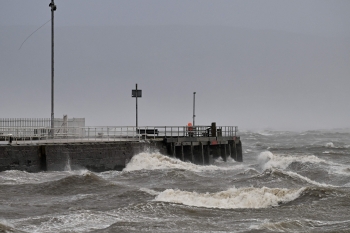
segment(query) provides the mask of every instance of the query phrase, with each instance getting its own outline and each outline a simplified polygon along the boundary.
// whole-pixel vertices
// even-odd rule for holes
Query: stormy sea
[[[282,131],[240,132],[243,149],[243,164],[230,159],[226,163],[219,158],[211,166],[202,166],[180,161],[163,155],[155,151],[145,151],[135,156],[123,171],[110,171],[97,173],[84,169],[72,171],[67,160],[66,171],[31,173],[13,170],[0,172],[0,232],[87,232],[96,233],[119,232],[350,232],[350,130],[321,131],[289,132]]]

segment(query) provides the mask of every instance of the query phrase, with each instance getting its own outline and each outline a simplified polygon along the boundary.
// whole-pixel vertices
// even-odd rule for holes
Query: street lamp
[[[196,92],[193,92],[193,128],[195,125],[195,96]]]
[[[55,4],[54,5],[54,0],[51,0],[51,2],[49,5],[49,6],[51,9],[51,135],[53,139],[54,137],[54,10],[55,12],[57,8]]]

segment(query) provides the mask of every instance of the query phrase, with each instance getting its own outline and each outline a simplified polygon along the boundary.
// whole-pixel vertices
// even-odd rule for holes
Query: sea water
[[[154,151],[146,151],[134,156],[123,171],[111,171],[96,173],[86,170],[72,170],[68,159],[65,171],[32,173],[13,170],[0,172],[0,232],[229,232],[350,232],[350,133],[345,130],[331,131],[283,132],[270,131],[258,132],[241,132],[244,162],[240,163],[230,159],[226,163],[219,158],[211,166],[201,166],[171,158]]]

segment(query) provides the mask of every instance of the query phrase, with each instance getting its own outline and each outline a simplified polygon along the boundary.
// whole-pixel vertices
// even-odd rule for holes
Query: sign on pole
[[[142,90],[132,90],[132,97],[142,97]]]
[[[142,90],[138,90],[137,83],[136,86],[135,90],[132,90],[132,97],[135,97],[136,99],[136,130],[138,130],[138,103],[137,99],[142,97]]]

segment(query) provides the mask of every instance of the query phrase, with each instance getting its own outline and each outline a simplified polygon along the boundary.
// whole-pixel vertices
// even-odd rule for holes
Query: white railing
[[[3,127],[23,128],[24,127],[51,127],[51,118],[0,118],[0,128]],[[54,118],[54,126],[56,127],[60,127],[64,125],[71,127],[85,127],[85,118]]]
[[[100,126],[96,127],[54,127],[54,137],[51,136],[51,127],[0,127],[0,140],[6,141],[10,140],[10,136],[14,142],[20,142],[31,143],[40,141],[53,142],[65,142],[88,141],[105,141],[136,140],[140,140],[146,137],[149,138],[186,137],[208,137],[215,136],[219,137],[224,136],[236,136],[239,128],[235,126],[220,126],[216,127],[216,131],[212,133],[212,128],[209,126],[148,126],[137,128],[133,126]]]

